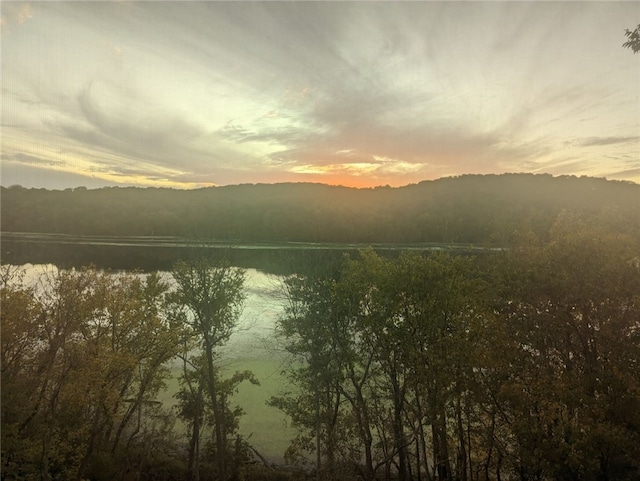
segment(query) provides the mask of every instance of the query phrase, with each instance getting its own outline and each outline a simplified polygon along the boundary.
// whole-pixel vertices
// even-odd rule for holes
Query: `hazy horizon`
[[[640,2],[132,2],[1,2],[2,104],[1,184],[53,189],[112,186],[168,187],[186,189],[209,186],[306,182],[353,187],[398,186],[465,174],[540,173],[596,177],[640,183],[640,56],[623,47],[625,28],[634,29],[640,18]]]
[[[178,190],[196,190],[206,188],[218,188],[242,186],[287,185],[308,185],[345,188],[346,189],[365,190],[389,188],[395,189],[399,189],[427,182],[432,182],[469,176],[514,175],[550,175],[554,178],[565,177],[588,177],[594,179],[601,179],[605,181],[628,183],[635,185],[640,185],[640,182],[636,182],[632,180],[614,179],[607,179],[603,177],[581,176],[570,174],[565,174],[554,176],[552,174],[540,173],[536,174],[517,172],[507,172],[499,174],[463,174],[433,179],[425,179],[407,183],[408,184],[394,185],[385,184],[366,186],[354,186],[339,184],[334,184],[318,181],[310,180],[288,181],[264,182],[246,182],[234,184],[199,186],[175,186],[131,185],[121,184],[105,185],[98,183],[94,186],[84,184],[48,187],[24,185],[17,183],[6,185],[2,182],[1,187],[6,188],[21,187],[27,189],[62,190],[84,188],[91,190],[116,187],[121,188],[140,188],[142,189],[151,188]]]

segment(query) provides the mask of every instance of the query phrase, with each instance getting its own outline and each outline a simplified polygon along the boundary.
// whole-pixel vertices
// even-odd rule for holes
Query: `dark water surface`
[[[302,270],[306,267],[340,261],[346,253],[352,253],[369,246],[364,244],[332,244],[284,242],[278,243],[251,244],[215,241],[207,241],[177,237],[130,237],[84,236],[57,234],[0,232],[1,262],[16,265],[28,264],[53,264],[61,268],[78,267],[90,265],[105,269],[156,271],[170,270],[177,260],[205,254],[214,261],[224,259],[234,266],[245,268],[253,268],[269,273],[284,275]],[[394,256],[405,250],[431,251],[436,250],[476,253],[494,249],[456,244],[414,244],[408,245],[378,244],[371,247],[383,255]]]

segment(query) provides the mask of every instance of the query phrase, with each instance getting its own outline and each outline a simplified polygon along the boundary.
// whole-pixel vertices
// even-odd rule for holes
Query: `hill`
[[[1,231],[6,232],[30,232],[84,235],[135,236],[174,236],[244,242],[268,242],[413,243],[464,243],[506,245],[519,233],[530,232],[544,237],[562,210],[612,224],[612,228],[633,232],[636,236],[640,231],[640,184],[585,177],[520,174],[468,175],[423,182],[398,188],[384,187],[360,189],[314,184],[251,184],[207,188],[187,191],[157,188],[103,188],[90,190],[82,187],[62,191],[16,187],[1,188]]]

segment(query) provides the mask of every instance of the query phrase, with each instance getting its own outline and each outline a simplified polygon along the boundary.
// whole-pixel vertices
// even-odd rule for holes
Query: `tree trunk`
[[[468,477],[467,470],[467,458],[465,434],[462,417],[462,412],[460,396],[459,394],[456,399],[456,419],[458,435],[458,451],[457,468],[458,474],[457,478],[461,481],[467,481]]]
[[[489,430],[487,456],[484,467],[485,481],[490,481],[490,476],[489,472],[492,458],[494,443],[495,428],[496,414],[494,407],[491,412],[491,424]],[[497,474],[499,480],[499,467],[497,467]]]
[[[209,392],[211,400],[215,426],[214,427],[216,446],[216,463],[218,471],[218,476],[221,481],[226,481],[226,470],[225,447],[224,438],[225,436],[223,414],[221,411],[222,406],[219,406],[214,373],[213,352],[213,348],[209,339],[205,338],[205,347],[207,359],[207,377]]]
[[[428,481],[432,481],[427,453],[427,447],[426,436],[424,427],[423,422],[423,413],[422,406],[420,401],[420,397],[416,391],[416,397],[415,397],[417,412],[418,424],[420,437],[419,438],[420,443],[422,452],[422,457],[427,478]]]
[[[404,394],[400,387],[395,369],[392,373],[391,379],[393,391],[394,410],[393,429],[394,442],[396,451],[398,455],[398,481],[407,481],[406,456],[406,442],[404,433],[402,417],[404,402]]]
[[[316,391],[316,397],[315,401],[316,405],[315,407],[316,411],[315,416],[316,414],[316,480],[320,481],[321,471],[321,431],[320,408],[320,395],[319,391]]]
[[[417,481],[422,481],[421,474],[421,468],[420,447],[420,441],[418,437],[416,437],[415,441],[416,447],[415,445],[416,452],[415,450],[416,459]]]
[[[443,409],[439,414],[436,414],[432,427],[434,451],[434,459],[438,480],[443,481],[451,479],[451,470],[449,458],[446,431],[446,416]]]
[[[43,439],[43,448],[41,460],[41,477],[42,481],[51,481],[51,475],[49,471],[49,458],[50,440],[50,436],[45,435]]]
[[[86,471],[90,458],[93,453],[95,445],[96,440],[100,431],[99,421],[100,419],[99,411],[96,410],[93,416],[91,431],[85,452],[83,456],[82,460],[78,469],[76,480],[79,481],[83,478],[84,472]]]
[[[362,385],[356,380],[355,375],[352,370],[350,378],[355,391],[355,398],[344,391],[344,394],[351,404],[358,424],[358,429],[365,453],[365,462],[364,477],[365,481],[373,480],[374,476],[373,459],[372,451],[373,437],[371,430],[368,409],[362,391]]]
[[[199,463],[200,443],[201,413],[199,408],[202,402],[202,384],[199,384],[197,394],[197,398],[198,406],[194,417],[190,442],[189,445],[188,470],[188,481],[199,481]]]

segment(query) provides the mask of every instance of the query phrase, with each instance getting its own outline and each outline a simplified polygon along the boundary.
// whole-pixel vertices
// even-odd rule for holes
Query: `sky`
[[[640,55],[622,47],[625,30],[640,24],[640,2],[415,1],[411,2],[200,1],[28,2],[0,2],[2,98],[1,117],[1,184],[42,188],[125,186],[189,188],[246,183],[317,182],[357,187],[398,186],[449,176],[517,172],[603,177],[640,183]]]

